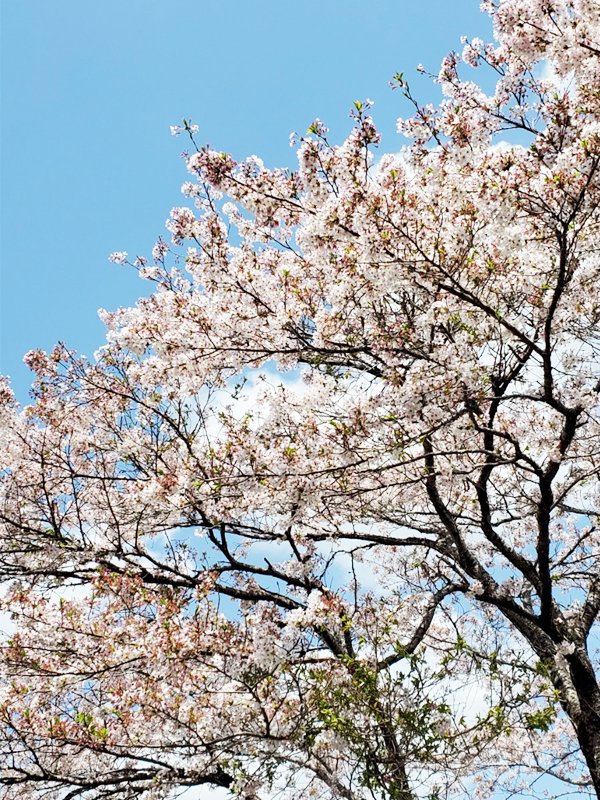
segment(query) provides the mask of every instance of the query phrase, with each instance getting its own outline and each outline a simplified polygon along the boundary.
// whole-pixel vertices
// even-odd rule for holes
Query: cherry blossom
[[[0,385],[0,571],[5,587],[1,602],[14,627],[0,650],[0,798],[164,799],[180,789],[209,784],[246,798],[344,798],[354,800],[561,794],[600,796],[600,688],[598,677],[600,446],[600,255],[600,11],[587,0],[489,0],[497,41],[467,40],[444,60],[435,78],[444,97],[438,106],[419,104],[402,74],[393,81],[415,110],[397,126],[407,138],[400,152],[381,155],[370,101],[354,103],[349,138],[335,145],[321,119],[291,140],[298,150],[298,170],[268,169],[256,155],[237,163],[230,154],[196,144],[197,127],[186,121],[172,132],[190,137],[184,205],[173,209],[149,260],[139,255],[133,265],[156,289],[133,307],[101,312],[108,340],[90,362],[62,345],[25,356],[36,376],[31,406],[19,407],[4,380]],[[472,81],[473,69],[491,71],[497,82],[491,95]],[[125,251],[110,258],[128,264]]]

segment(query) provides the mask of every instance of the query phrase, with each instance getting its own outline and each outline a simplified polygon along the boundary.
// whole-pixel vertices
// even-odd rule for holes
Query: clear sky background
[[[104,342],[104,330],[95,311],[131,304],[150,287],[129,270],[107,262],[108,255],[117,249],[148,256],[172,206],[189,204],[179,190],[188,173],[179,157],[185,139],[170,137],[169,126],[189,117],[200,126],[200,139],[241,159],[256,152],[268,166],[296,166],[295,152],[289,146],[289,133],[303,131],[318,116],[331,128],[333,141],[342,141],[350,130],[349,110],[354,100],[374,99],[373,119],[384,135],[381,151],[397,151],[407,141],[395,132],[396,118],[410,115],[408,103],[388,86],[394,73],[402,70],[423,102],[439,102],[439,89],[414,71],[419,62],[433,73],[448,50],[461,48],[461,34],[491,39],[491,23],[472,0],[298,0],[29,0],[3,0],[1,7],[2,148],[0,373],[10,375],[18,397],[26,402],[30,376],[20,359],[31,348],[50,349],[58,339],[89,356]]]

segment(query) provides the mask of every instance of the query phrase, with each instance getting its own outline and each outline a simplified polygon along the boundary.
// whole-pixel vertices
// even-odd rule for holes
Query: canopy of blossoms
[[[174,131],[189,136],[187,206],[173,209],[167,225],[172,238],[132,263],[155,290],[132,308],[103,313],[108,340],[91,363],[62,346],[25,357],[37,375],[32,405],[20,409],[5,382],[0,389],[0,574],[6,586],[0,600],[14,627],[0,650],[0,799],[164,799],[177,789],[210,784],[251,800],[270,798],[372,800],[572,793],[600,797],[600,700],[596,625],[600,604],[600,427],[600,6],[587,0],[489,0],[496,42],[465,42],[462,55],[449,55],[436,78],[445,96],[439,107],[419,106],[401,75],[394,83],[414,104],[414,115],[398,124],[410,143],[397,154],[380,155],[369,103],[355,103],[352,133],[342,145],[331,144],[321,120],[297,138],[298,170],[268,170],[256,156],[242,162],[196,142],[196,128],[187,122]],[[494,73],[493,95],[466,78],[472,66]],[[130,264],[124,251],[112,260]]]

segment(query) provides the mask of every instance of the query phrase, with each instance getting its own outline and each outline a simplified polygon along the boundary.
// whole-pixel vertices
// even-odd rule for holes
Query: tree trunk
[[[521,633],[547,668],[553,687],[557,690],[562,708],[573,724],[581,751],[587,765],[596,796],[600,799],[600,690],[594,669],[585,646],[576,646],[572,653],[562,652],[557,647],[556,640],[552,640],[548,633],[537,626],[525,621],[512,613],[504,611],[506,618],[510,620]]]
[[[579,708],[575,717],[569,715],[575,727],[580,746],[590,772],[591,778],[597,797],[600,798],[600,689],[596,680],[593,667],[587,654],[577,652],[566,657],[572,682],[577,695]]]
[[[574,726],[580,747],[590,773],[591,781],[597,796],[600,800],[600,688],[597,683],[593,667],[585,650],[578,649],[571,654],[556,654],[552,658],[542,657],[544,662],[548,667],[553,686],[558,691],[562,707]]]

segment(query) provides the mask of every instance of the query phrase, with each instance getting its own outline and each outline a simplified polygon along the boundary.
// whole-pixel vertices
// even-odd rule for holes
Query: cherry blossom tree
[[[418,105],[401,74],[393,82],[415,106],[412,118],[398,122],[410,143],[398,154],[380,155],[369,103],[355,103],[353,131],[343,145],[332,145],[320,120],[297,139],[299,170],[268,170],[256,156],[238,164],[229,155],[196,144],[196,128],[187,122],[173,132],[189,136],[187,196],[192,207],[174,208],[167,226],[173,241],[158,240],[150,260],[114,253],[112,260],[134,265],[156,288],[133,308],[103,313],[109,340],[90,362],[62,346],[25,357],[37,376],[31,405],[21,410],[3,382],[0,418],[0,571],[5,584],[1,607],[12,614],[12,630],[2,647],[0,798],[88,799],[164,798],[185,787],[213,785],[245,798],[429,798],[556,793],[600,797],[600,698],[597,619],[600,608],[600,206],[600,7],[589,0],[487,0],[497,41],[465,41],[463,53],[447,56],[437,77],[445,98],[438,108]],[[463,73],[471,67],[492,71],[496,90],[488,95]]]

